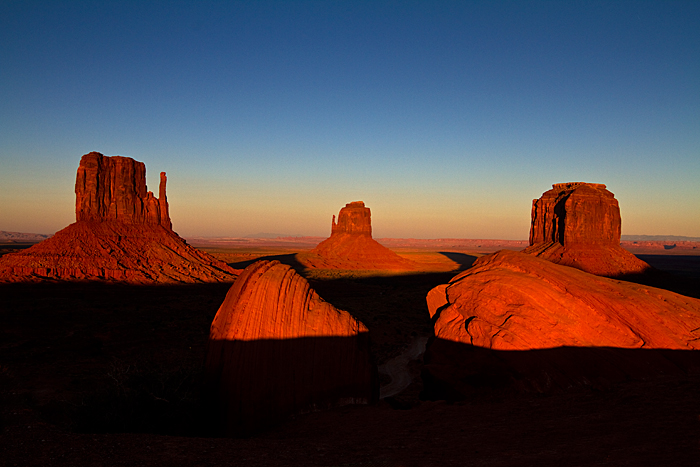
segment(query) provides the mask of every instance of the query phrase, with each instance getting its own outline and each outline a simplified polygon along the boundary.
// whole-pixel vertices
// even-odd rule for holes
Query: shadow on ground
[[[73,465],[126,465],[164,463],[171,465],[220,465],[235,458],[251,466],[289,465],[462,465],[465,459],[485,465],[688,465],[697,460],[697,441],[700,437],[700,386],[696,352],[577,349],[463,356],[458,360],[471,363],[452,375],[469,385],[471,395],[459,401],[448,393],[430,396],[456,400],[453,404],[426,401],[408,405],[409,410],[393,410],[390,404],[344,408],[296,417],[270,432],[252,439],[215,439],[202,400],[203,367],[210,325],[231,284],[209,284],[141,287],[115,284],[50,282],[0,285],[0,456],[10,465],[56,465],[61,458]],[[308,275],[310,283],[324,299],[360,318],[368,327],[377,364],[397,355],[416,336],[432,334],[424,295],[434,286],[448,282],[456,272],[325,279]],[[558,364],[585,368],[591,385],[582,384],[559,392]],[[697,273],[696,258],[644,258],[657,269],[690,268],[688,291]],[[622,360],[629,374],[620,382],[608,377],[608,365]],[[465,269],[474,261],[468,254],[442,253]],[[430,391],[441,391],[433,346]],[[550,388],[550,391],[518,393],[511,384],[530,380],[528,388]],[[270,256],[303,272],[294,254]],[[645,365],[663,369],[664,373],[637,378]],[[470,352],[460,346],[457,353]]]
[[[306,268],[297,260],[295,252],[290,254],[284,254],[263,256],[241,262],[228,263],[228,265],[236,269],[244,269],[250,265],[258,261],[263,260],[273,261],[274,260],[279,261],[280,263],[288,265],[301,274]]]
[[[477,258],[476,256],[470,255],[464,253],[452,252],[439,252],[439,253],[458,264],[460,266],[458,271],[462,271],[467,269],[471,267],[474,262]]]
[[[700,299],[700,255],[640,255],[635,256],[651,265],[652,269],[642,274],[620,276],[617,279],[668,290],[680,294]]]

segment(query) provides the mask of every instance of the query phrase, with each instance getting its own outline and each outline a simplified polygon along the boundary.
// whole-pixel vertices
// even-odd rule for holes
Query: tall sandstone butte
[[[415,268],[414,263],[401,257],[372,238],[371,216],[370,209],[361,201],[347,203],[340,211],[337,219],[333,216],[331,228],[331,236],[319,244],[308,254],[300,256],[301,262],[310,267],[334,269],[375,270],[405,270]]]
[[[378,378],[371,356],[368,328],[347,312],[337,309],[319,297],[306,280],[289,267],[276,261],[258,261],[245,269],[229,291],[211,326],[206,364],[208,386],[213,395],[214,406],[211,411],[221,417],[219,421],[228,434],[245,434],[266,427],[292,414],[340,405],[373,403],[378,397]]]
[[[152,192],[146,190],[146,164],[127,157],[117,156],[108,157],[96,152],[92,152],[82,157],[77,173],[75,186],[76,200],[76,221],[116,221],[126,223],[161,225],[167,229],[172,230],[166,194],[166,173],[161,171],[159,193],[160,198],[156,198]]]
[[[103,155],[95,151],[82,156],[77,172],[75,188],[76,198],[76,221],[50,238],[24,251],[6,255],[0,259],[0,280],[19,281],[45,278],[71,280],[112,280],[137,283],[172,282],[233,281],[237,271],[207,254],[190,246],[172,230],[166,194],[166,176],[163,171],[160,176],[159,199],[146,189],[145,164],[127,157]]]
[[[556,184],[539,199],[533,200],[530,235],[530,246],[523,251],[556,263],[577,268],[593,274],[611,277],[642,274],[652,268],[648,264],[640,260],[620,246],[621,220],[618,203],[613,194],[602,184],[572,182]]]
[[[478,386],[505,385],[528,391],[544,392],[576,386],[604,385],[613,382],[685,371],[692,365],[700,365],[696,350],[700,350],[700,300],[681,295],[665,290],[597,276],[519,252],[502,251],[477,259],[471,268],[456,276],[449,283],[434,288],[427,296],[429,312],[434,323],[435,337],[426,354],[425,381],[427,387],[438,392],[453,392],[464,395]]]

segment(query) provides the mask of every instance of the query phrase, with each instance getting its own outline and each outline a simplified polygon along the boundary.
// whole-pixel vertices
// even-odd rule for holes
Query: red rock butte
[[[158,199],[146,188],[145,164],[127,157],[105,156],[95,151],[82,156],[77,173],[75,189],[76,197],[76,221],[48,239],[21,252],[8,254],[0,258],[0,280],[17,281],[44,279],[75,280],[106,280],[136,283],[233,281],[238,272],[207,254],[190,246],[172,230],[166,194],[166,174],[161,172]]]
[[[127,157],[117,156],[105,156],[95,151],[82,156],[77,173],[75,189],[76,197],[76,221],[115,221],[132,224],[146,224],[159,225],[172,230],[166,194],[166,186],[167,178],[165,172],[160,173],[159,199],[146,188],[146,164]]]
[[[621,228],[621,219],[618,203],[613,194],[602,184],[573,182],[556,184],[539,199],[533,200],[530,235],[530,246],[522,251],[556,263],[577,268],[593,274],[611,277],[642,274],[651,269],[649,265],[624,249],[620,246]]]
[[[378,397],[378,378],[371,356],[368,328],[347,312],[337,309],[318,296],[305,279],[288,266],[275,261],[258,261],[245,269],[229,291],[211,326],[206,364],[208,386],[214,394],[212,412],[219,415],[226,432],[230,434],[249,433],[279,421],[292,414],[341,405],[373,403]]]
[[[301,262],[309,267],[331,269],[370,270],[410,270],[416,266],[413,262],[401,257],[372,238],[371,216],[370,209],[361,201],[347,203],[340,211],[337,219],[333,216],[330,237],[322,242],[307,254],[299,256]]]
[[[519,252],[503,250],[476,260],[472,267],[445,284],[432,289],[426,298],[433,321],[436,339],[430,347],[427,369],[433,380],[446,382],[462,393],[470,381],[502,371],[499,376],[539,391],[553,385],[563,388],[591,384],[594,380],[619,381],[631,376],[644,377],[673,370],[674,364],[648,349],[700,350],[700,300],[681,295],[665,290],[597,276]]]

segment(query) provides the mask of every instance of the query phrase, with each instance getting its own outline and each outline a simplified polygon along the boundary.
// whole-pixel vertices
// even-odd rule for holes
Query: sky
[[[159,172],[168,173],[168,198],[173,227],[181,236],[237,237],[260,233],[329,236],[331,219],[348,202],[362,200],[372,211],[373,237],[528,239],[531,203],[556,182],[582,181],[606,184],[620,203],[623,234],[700,236],[700,1],[439,1],[346,1],[48,2],[0,0],[0,230],[51,234],[75,221],[75,174],[81,156],[91,151],[131,157],[146,164],[148,188],[157,194]]]

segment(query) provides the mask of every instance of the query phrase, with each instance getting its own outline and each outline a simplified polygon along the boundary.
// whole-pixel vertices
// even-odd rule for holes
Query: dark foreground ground
[[[219,438],[213,433],[202,404],[200,382],[209,326],[230,285],[225,284],[143,287],[101,284],[40,283],[0,285],[0,465],[82,465],[411,466],[436,465],[540,466],[585,465],[700,465],[700,374],[693,373],[618,384],[604,389],[579,389],[572,392],[540,396],[484,392],[465,402],[420,401],[420,378],[402,394],[373,406],[349,406],[325,412],[299,415],[266,432],[246,439]],[[429,289],[450,279],[454,271],[403,276],[314,278],[311,283],[326,300],[357,315],[371,330],[375,355],[379,364],[396,355],[417,336],[429,335],[431,330],[424,298]],[[700,256],[675,256],[651,255],[642,259],[676,273],[678,278],[663,279],[692,294],[700,280]],[[466,268],[474,256],[454,252],[459,264]],[[420,374],[420,362],[413,362],[414,375]]]

